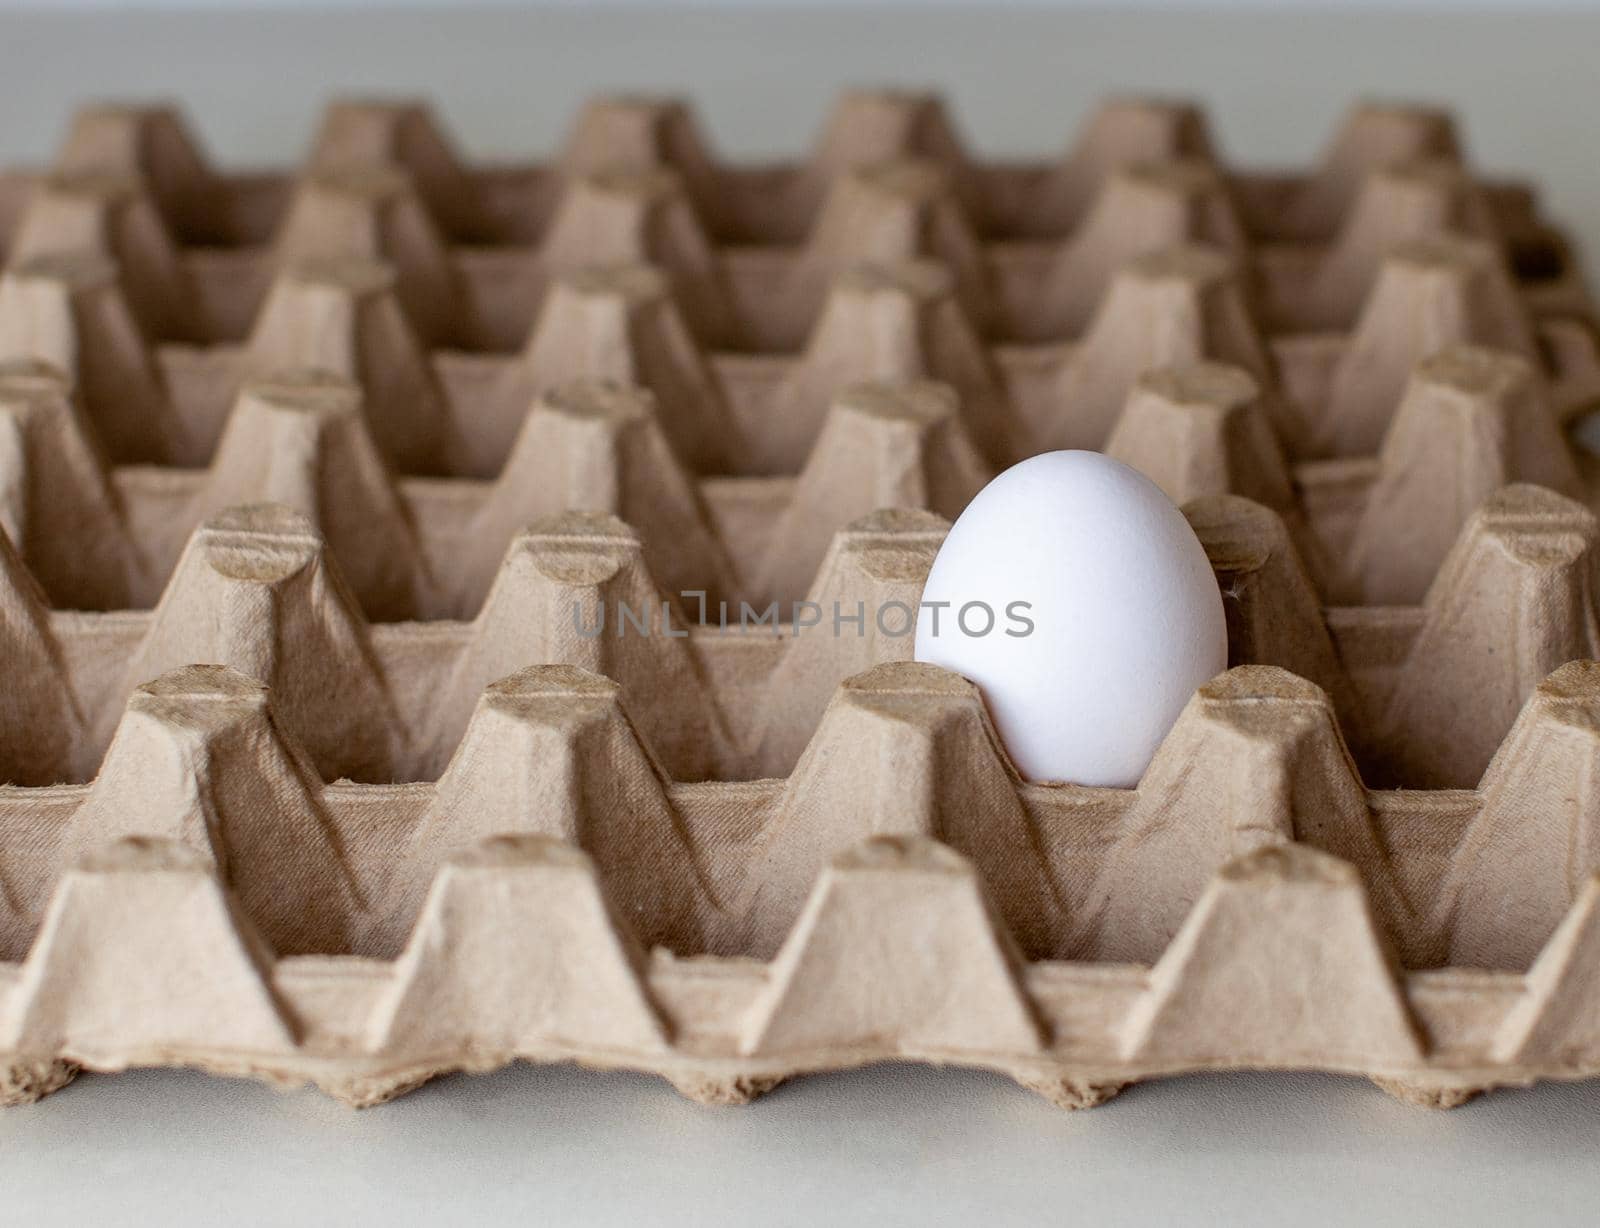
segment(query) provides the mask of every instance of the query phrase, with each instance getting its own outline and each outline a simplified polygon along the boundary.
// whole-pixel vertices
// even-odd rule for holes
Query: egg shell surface
[[[1059,451],[1032,457],[1005,471],[986,486],[955,522],[930,571],[916,625],[915,658],[962,674],[980,687],[999,735],[1018,770],[1029,780],[1113,787],[1134,787],[1195,689],[1227,667],[1226,623],[1218,585],[1203,548],[1184,517],[1155,484],[1135,470],[1096,452]]]

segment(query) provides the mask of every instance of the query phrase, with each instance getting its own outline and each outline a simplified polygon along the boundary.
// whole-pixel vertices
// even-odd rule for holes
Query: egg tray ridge
[[[395,478],[373,437],[396,403],[377,389],[266,363],[219,398],[237,440],[205,472],[103,465],[82,366],[62,378],[45,363],[82,347],[43,344],[0,379],[9,438],[4,563],[8,755],[46,782],[0,794],[5,840],[7,1094],[25,1100],[87,1066],[180,1062],[319,1086],[363,1104],[449,1069],[562,1058],[656,1070],[701,1099],[742,1099],[791,1074],[902,1056],[992,1066],[1068,1105],[1096,1103],[1133,1078],[1222,1065],[1309,1066],[1368,1074],[1404,1096],[1442,1105],[1494,1084],[1594,1074],[1584,958],[1594,887],[1584,879],[1593,688],[1594,627],[1589,467],[1555,428],[1546,347],[1490,353],[1433,331],[1403,361],[1380,455],[1285,460],[1271,366],[1251,374],[1175,354],[1164,371],[1129,364],[1107,444],[1184,502],[1225,589],[1236,668],[1202,690],[1137,792],[1017,783],[969,685],[904,660],[909,640],[692,633],[683,652],[659,637],[622,649],[559,635],[574,596],[651,593],[711,571],[653,525],[697,499],[738,589],[877,599],[918,590],[943,524],[914,510],[870,512],[878,502],[954,510],[992,464],[966,430],[970,398],[933,386],[828,389],[812,456],[869,457],[865,522],[831,504],[862,472],[793,478],[688,476],[664,399],[595,384],[523,389],[536,408],[517,429],[562,424],[525,453],[582,480],[560,495],[597,508],[542,521],[526,534],[481,543],[513,618],[460,624],[474,602],[447,593],[420,624],[364,621],[482,528],[472,523],[407,561],[404,537],[495,498],[487,483]],[[26,571],[74,554],[36,548],[66,537],[125,572],[104,611],[49,609]],[[1359,758],[1414,782],[1443,778],[1478,787],[1371,793],[1356,777],[1344,736]],[[1427,522],[1391,567],[1370,562],[1386,532],[1370,509]],[[782,580],[748,550],[798,505]],[[1341,585],[1402,584],[1404,604],[1323,608]],[[44,259],[96,286],[122,289],[91,253]],[[232,505],[264,497],[301,505],[322,530],[288,509]],[[243,672],[186,665],[196,645]],[[1385,719],[1420,744],[1385,752]],[[694,751],[720,714],[729,745]],[[740,532],[728,508],[768,500]],[[761,726],[759,683],[784,699]],[[334,280],[390,283],[348,263]],[[1463,265],[1496,277],[1469,243]],[[1460,449],[1418,446],[1443,429]]]
[[[584,104],[561,151],[545,164],[469,166],[425,101],[346,98],[327,107],[303,165],[292,171],[225,173],[214,168],[178,108],[169,105],[104,103],[80,109],[49,170],[15,170],[0,178],[0,246],[15,232],[33,191],[51,172],[136,174],[148,182],[164,224],[185,247],[262,247],[281,237],[297,191],[320,172],[379,167],[399,168],[414,180],[420,205],[446,243],[476,248],[530,246],[548,237],[576,180],[628,171],[671,170],[709,243],[726,247],[798,247],[814,236],[839,181],[859,169],[915,160],[941,169],[972,235],[984,242],[1021,244],[1062,238],[1085,226],[1109,181],[1122,171],[1180,164],[1211,171],[1227,200],[1225,229],[1242,242],[1327,244],[1360,212],[1393,214],[1387,224],[1456,224],[1503,239],[1510,266],[1553,307],[1588,302],[1570,245],[1544,217],[1533,186],[1481,176],[1472,170],[1449,112],[1424,105],[1367,101],[1350,109],[1314,166],[1292,173],[1231,167],[1220,157],[1203,110],[1193,102],[1146,97],[1109,98],[1084,124],[1071,147],[1053,161],[981,161],[968,153],[943,102],[935,93],[858,89],[841,94],[806,159],[743,165],[717,159],[687,101],[670,97],[598,96]],[[1460,171],[1466,180],[1454,190],[1363,199],[1375,172],[1424,167]]]
[[[959,429],[928,446],[947,454],[921,497],[949,516],[959,511],[977,476],[1050,446],[1101,446],[1146,468],[1165,466],[1174,498],[1188,497],[1190,456],[1157,456],[1186,413],[1161,426],[1151,398],[1237,424],[1223,485],[1310,521],[1339,520],[1372,478],[1372,456],[1386,457],[1388,495],[1405,496],[1406,474],[1443,463],[1399,426],[1417,382],[1465,389],[1466,400],[1544,401],[1560,420],[1581,412],[1600,389],[1600,365],[1587,324],[1540,335],[1492,251],[1479,242],[1446,236],[1402,245],[1387,256],[1355,332],[1262,339],[1238,275],[1222,255],[1186,245],[1138,256],[1114,276],[1088,331],[1075,343],[983,349],[943,270],[923,262],[852,268],[839,276],[808,349],[798,355],[710,355],[694,342],[661,275],[641,267],[578,270],[554,289],[523,351],[513,357],[425,351],[380,266],[346,256],[284,271],[244,346],[168,346],[146,341],[127,259],[119,269],[91,250],[31,257],[0,276],[0,359],[25,384],[53,365],[69,378],[91,446],[71,444],[68,481],[96,503],[93,447],[116,464],[127,507],[59,519],[71,532],[34,531],[21,550],[58,603],[102,607],[150,602],[183,536],[164,529],[196,522],[173,505],[206,464],[226,487],[225,430],[260,381],[307,383],[310,369],[359,383],[358,410],[379,456],[433,509],[479,500],[492,477],[506,490],[568,429],[535,414],[546,437],[533,439],[528,408],[578,379],[620,379],[652,390],[661,438],[563,477],[569,487],[617,482],[602,510],[686,530],[657,536],[688,559],[655,560],[662,581],[759,598],[797,599],[844,515],[822,524],[798,494],[833,496],[850,480],[830,414],[838,401],[860,402],[856,383],[932,378],[953,388]],[[1370,562],[1363,537],[1298,533],[1308,565],[1335,601],[1417,601],[1460,516],[1421,558]],[[506,537],[501,526],[472,577],[448,577],[435,585],[350,567],[363,599],[383,618],[471,613]],[[1512,436],[1461,441],[1507,480],[1533,480],[1576,495],[1580,486],[1546,435],[1514,423]],[[1532,373],[1510,377],[1484,361],[1422,372],[1418,364],[1455,344],[1487,346],[1524,358]],[[883,448],[934,410],[886,412],[855,404],[849,417]],[[89,564],[128,536],[155,537],[153,566]],[[1254,384],[1195,370],[1207,358],[1240,367]],[[638,412],[582,412],[583,419],[639,418]],[[756,538],[767,531],[781,538],[762,559]],[[13,487],[27,486],[27,444]],[[566,490],[585,507],[593,491]]]
[[[695,728],[682,662],[663,661],[662,644],[597,660],[618,682],[570,665],[534,665],[486,686],[435,784],[350,783],[359,757],[431,742],[382,723],[409,673],[412,711],[455,707],[473,671],[417,686],[427,655],[461,648],[461,627],[366,628],[303,516],[262,506],[228,513],[203,528],[156,614],[46,612],[7,550],[9,662],[6,745],[39,764],[111,659],[137,678],[190,651],[234,661],[272,686],[220,666],[182,666],[134,690],[92,782],[0,791],[4,947],[13,964],[14,1092],[39,1092],[76,1062],[99,1068],[171,1060],[319,1086],[363,1103],[445,1069],[558,1057],[656,1070],[705,1099],[738,1098],[788,1074],[898,1055],[994,1066],[1066,1103],[1092,1103],[1134,1077],[1219,1065],[1306,1065],[1371,1074],[1409,1096],[1445,1103],[1495,1083],[1585,1073],[1569,968],[1595,889],[1561,869],[1584,851],[1600,666],[1563,665],[1533,692],[1478,788],[1369,793],[1359,781],[1326,691],[1272,664],[1238,667],[1201,690],[1137,791],[1020,785],[971,686],[930,667],[891,661],[844,680],[786,779],[674,781],[643,732],[650,703],[669,732]],[[1411,636],[1424,648],[1404,693],[1461,730],[1513,703],[1541,662],[1593,654],[1594,517],[1550,490],[1514,485],[1476,512],[1430,611],[1331,611],[1325,624],[1279,518],[1239,496],[1205,496],[1186,509],[1221,574],[1234,660],[1282,655],[1302,675],[1353,664],[1351,645]],[[638,586],[637,540],[603,516],[571,514],[524,537],[516,614],[539,631],[539,586],[572,597],[620,577]],[[939,537],[937,520],[882,511],[844,535],[831,570],[914,593]],[[850,640],[753,637],[771,655],[814,654],[793,675],[788,698],[850,665]],[[499,626],[467,635],[479,677],[495,677],[523,646]],[[1277,1018],[1236,1048],[1233,1010]],[[1485,671],[1484,640],[1528,650]],[[476,913],[482,900],[564,917]],[[528,970],[528,935],[554,934],[534,970]],[[407,766],[378,759],[366,770],[404,778]],[[1284,969],[1284,984],[1262,987],[1261,968]],[[1232,1008],[1196,1001],[1231,992]],[[866,645],[904,653],[905,639]]]
[[[431,779],[444,767],[483,685],[528,663],[565,662],[617,678],[669,771],[684,780],[778,776],[792,769],[833,688],[857,669],[909,656],[911,612],[946,525],[989,475],[961,431],[954,394],[936,384],[859,385],[839,397],[812,463],[798,480],[733,479],[696,486],[675,463],[643,391],[578,382],[538,399],[499,481],[393,480],[366,432],[356,389],[330,376],[308,375],[248,385],[213,468],[196,472],[105,468],[58,373],[0,368],[0,419],[17,445],[0,469],[0,523],[23,549],[6,548],[16,686],[37,701],[13,704],[18,749],[0,758],[10,779],[29,784],[90,778],[127,696],[139,682],[197,658],[234,664],[284,692],[292,726],[330,777]],[[1595,527],[1588,462],[1565,442],[1526,362],[1487,350],[1451,348],[1420,365],[1382,455],[1370,462],[1337,462],[1332,475],[1284,466],[1255,386],[1243,372],[1214,364],[1155,371],[1140,379],[1108,450],[1148,474],[1187,511],[1218,572],[1234,624],[1233,663],[1283,665],[1327,688],[1370,780],[1431,788],[1474,784],[1537,680],[1567,660],[1591,655]],[[1387,602],[1341,602],[1339,584],[1382,587]]]
[[[1436,160],[1454,146],[1432,113],[1359,111],[1337,147],[1368,151],[1331,157],[1325,175],[1351,197],[1339,233],[1324,245],[1258,243],[1225,176],[1213,166],[1101,159],[1090,216],[1059,244],[986,247],[963,215],[949,170],[923,163],[866,164],[834,178],[814,233],[800,246],[717,248],[674,172],[597,171],[574,179],[538,248],[454,246],[435,222],[410,174],[384,161],[387,140],[339,142],[315,159],[271,241],[235,248],[183,248],[151,189],[176,121],[165,113],[116,108],[87,115],[55,171],[23,192],[8,258],[10,311],[0,312],[0,355],[25,348],[26,321],[46,308],[72,322],[89,407],[115,460],[197,465],[210,455],[241,366],[278,368],[305,361],[387,369],[381,446],[403,472],[489,475],[519,424],[527,387],[622,371],[669,402],[674,443],[691,465],[707,473],[795,473],[814,439],[828,392],[844,379],[925,374],[955,384],[969,403],[980,449],[996,465],[1057,446],[1100,446],[1126,393],[1130,370],[1203,356],[1235,362],[1282,386],[1284,438],[1298,458],[1372,453],[1414,353],[1393,354],[1393,335],[1411,316],[1459,341],[1511,348],[1541,365],[1562,418],[1592,406],[1600,393],[1594,317],[1574,268],[1559,295],[1518,281],[1515,250],[1467,169]],[[408,109],[336,107],[332,127],[409,126]],[[99,302],[108,273],[86,258],[93,251],[119,266],[120,303]],[[1186,127],[1156,104],[1128,104],[1134,116],[1168,116],[1156,127]],[[946,274],[903,270],[916,257],[937,258]],[[303,333],[310,317],[335,335],[319,345]],[[1395,142],[1435,161],[1396,163]],[[1170,335],[1143,326],[1150,313],[1172,321]],[[961,305],[964,325],[949,321],[946,299]],[[154,353],[130,344],[141,332],[155,339]],[[355,260],[389,263],[389,278]]]
[[[904,1058],[998,1069],[1068,1107],[1096,1104],[1133,1080],[1194,1069],[1307,1067],[1367,1075],[1408,1100],[1447,1106],[1491,1085],[1596,1074],[1594,945],[1600,881],[1562,872],[1589,830],[1599,682],[1593,663],[1563,666],[1536,691],[1478,790],[1372,793],[1360,785],[1322,692],[1275,667],[1236,668],[1200,689],[1136,791],[1020,785],[970,684],[928,666],[881,665],[841,686],[799,766],[786,780],[682,786],[665,778],[628,720],[615,683],[567,666],[532,667],[487,688],[459,751],[437,785],[322,784],[259,683],[219,666],[183,667],[136,691],[95,783],[0,793],[6,855],[0,1000],[8,1098],[24,1101],[61,1084],[75,1069],[170,1063],[321,1087],[351,1103],[374,1103],[445,1071],[552,1059],[657,1072],[700,1100],[737,1102],[798,1073]]]

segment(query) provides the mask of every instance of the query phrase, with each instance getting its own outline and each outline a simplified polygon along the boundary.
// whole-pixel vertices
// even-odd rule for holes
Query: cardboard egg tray
[[[1499,1084],[1600,1073],[1590,771],[1600,745],[1593,464],[1561,430],[1599,391],[1592,319],[1565,245],[1538,222],[1530,193],[1473,180],[1439,116],[1390,109],[1359,112],[1318,172],[1278,178],[1219,170],[1193,109],[1139,103],[1108,109],[1059,168],[973,164],[925,99],[851,98],[811,163],[754,172],[712,162],[680,107],[597,105],[558,165],[487,171],[463,167],[417,107],[336,108],[303,178],[211,172],[169,113],[108,108],[80,119],[59,171],[7,180],[8,266],[0,282],[0,624],[11,669],[0,718],[0,1095],[23,1102],[89,1069],[172,1063],[316,1086],[370,1104],[445,1071],[551,1059],[655,1071],[700,1100],[740,1101],[798,1073],[903,1058],[995,1068],[1069,1107],[1098,1103],[1136,1079],[1203,1068],[1308,1067],[1367,1075],[1404,1098],[1444,1106]],[[1136,790],[1021,783],[970,683],[911,660],[910,616],[947,523],[1001,465],[1041,448],[1097,446],[1149,473],[1185,510],[1220,577],[1234,668],[1199,690]],[[1180,221],[1140,235],[1139,194]]]
[[[477,250],[546,245],[594,207],[629,210],[627,199],[652,178],[630,180],[625,172],[672,171],[701,234],[723,248],[803,248],[844,227],[858,233],[831,237],[859,244],[894,239],[849,215],[850,204],[893,226],[897,215],[871,196],[944,197],[957,207],[929,226],[951,244],[962,230],[1015,256],[1033,242],[1046,243],[1109,227],[1124,244],[1195,226],[1208,238],[1227,243],[1266,242],[1295,265],[1325,246],[1343,247],[1344,275],[1371,255],[1370,245],[1453,225],[1503,241],[1519,280],[1553,305],[1587,300],[1566,239],[1543,219],[1530,186],[1471,175],[1449,114],[1427,107],[1369,102],[1351,109],[1316,164],[1292,174],[1230,167],[1220,158],[1204,115],[1194,104],[1147,98],[1113,99],[1092,116],[1061,156],[1032,163],[980,161],[969,154],[938,97],[914,92],[862,91],[842,95],[804,160],[751,166],[719,160],[687,104],[668,98],[601,97],[583,107],[560,154],[541,165],[471,165],[423,102],[347,101],[328,107],[301,172],[231,173],[214,168],[178,112],[167,106],[95,106],[79,112],[51,171],[73,177],[134,173],[143,177],[177,243],[211,249],[291,242],[306,213],[325,212],[361,186],[393,199],[379,179],[343,178],[351,169],[400,168],[415,183],[415,199],[445,242]],[[53,172],[18,171],[0,181],[0,232],[14,232],[30,192]],[[918,162],[942,172],[943,193],[927,176],[884,164]],[[840,190],[856,171],[864,180]]]
[[[1145,102],[1108,106],[1059,166],[987,167],[961,157],[938,108],[922,97],[862,95],[845,99],[813,159],[802,166],[740,172],[711,162],[682,105],[611,101],[589,107],[564,157],[550,167],[472,171],[461,164],[422,107],[373,104],[332,107],[301,175],[226,177],[210,170],[172,111],[106,107],[81,114],[51,171],[10,177],[6,250],[14,275],[76,301],[95,276],[72,258],[94,249],[117,263],[127,312],[158,345],[141,396],[170,406],[161,425],[103,429],[114,459],[195,465],[205,460],[229,401],[196,390],[226,385],[230,362],[293,360],[295,326],[323,299],[343,299],[352,314],[386,315],[387,280],[352,266],[351,257],[385,261],[414,356],[396,339],[370,341],[406,403],[386,408],[383,447],[404,471],[487,475],[503,457],[522,405],[479,407],[482,390],[520,350],[531,378],[546,383],[593,372],[595,351],[629,355],[627,377],[675,398],[685,456],[710,472],[793,474],[803,461],[822,412],[816,390],[853,364],[857,378],[913,369],[957,385],[985,428],[978,442],[995,464],[1055,446],[1100,446],[1125,394],[1129,370],[1204,354],[1266,372],[1277,364],[1290,406],[1331,403],[1336,427],[1285,423],[1297,456],[1371,454],[1382,432],[1350,403],[1392,400],[1409,365],[1396,321],[1526,353],[1545,368],[1563,416],[1600,398],[1593,309],[1564,240],[1541,219],[1532,192],[1482,181],[1462,160],[1446,117],[1419,108],[1367,107],[1354,111],[1315,170],[1288,178],[1231,172],[1217,164],[1194,108]],[[796,212],[779,199],[818,197],[802,233],[728,237],[707,204],[754,192],[758,217]],[[1059,223],[993,221],[1009,192]],[[444,203],[516,219],[544,218],[533,230],[463,221]],[[947,297],[963,307],[970,338],[928,321]],[[500,429],[438,422],[463,397]],[[647,324],[648,304],[667,294],[676,319]],[[908,274],[905,261],[935,256],[945,274]],[[1172,331],[1147,328],[1150,311],[1175,321]],[[659,265],[654,279],[612,267]],[[630,345],[600,344],[606,331],[627,333]]]

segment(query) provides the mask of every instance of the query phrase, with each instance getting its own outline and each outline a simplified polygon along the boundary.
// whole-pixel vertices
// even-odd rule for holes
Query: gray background
[[[1600,1179],[1594,1156],[1600,1086],[1557,1086],[1498,1094],[1450,1114],[1400,1106],[1360,1080],[1288,1075],[1207,1076],[1146,1085],[1091,1113],[1067,1114],[992,1075],[887,1067],[801,1081],[746,1109],[702,1109],[651,1078],[529,1068],[438,1082],[394,1104],[356,1114],[318,1096],[169,1071],[86,1078],[37,1106],[0,1113],[0,1212],[9,1224],[115,1221],[384,1224],[514,1217],[532,1222],[770,1223],[1125,1222],[1594,1222]],[[1600,14],[1520,12],[1179,12],[774,8],[738,10],[378,12],[0,14],[0,161],[45,158],[63,131],[70,105],[85,96],[180,96],[217,157],[230,162],[290,159],[303,149],[321,101],[335,89],[429,94],[472,153],[539,153],[561,137],[581,96],[608,85],[690,90],[724,152],[785,151],[805,145],[839,85],[882,81],[943,84],[972,143],[996,154],[1057,150],[1100,94],[1141,87],[1204,96],[1227,153],[1237,161],[1306,161],[1356,94],[1435,98],[1458,105],[1480,164],[1535,173],[1547,183],[1552,210],[1600,252]]]

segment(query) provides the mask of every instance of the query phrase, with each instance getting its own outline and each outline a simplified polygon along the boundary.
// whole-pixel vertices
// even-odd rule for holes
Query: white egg
[[[1219,589],[1203,549],[1182,514],[1154,483],[1135,470],[1096,452],[1061,451],[1035,456],[1006,470],[983,489],[953,525],[931,568],[916,626],[915,658],[960,673],[978,685],[1012,761],[1029,780],[1133,787],[1196,688],[1227,666],[1226,625]]]

